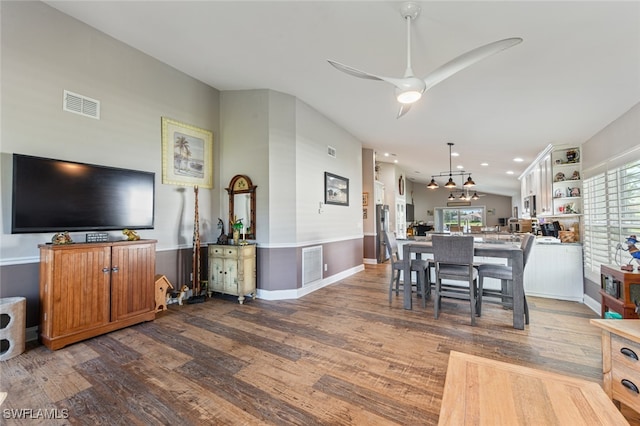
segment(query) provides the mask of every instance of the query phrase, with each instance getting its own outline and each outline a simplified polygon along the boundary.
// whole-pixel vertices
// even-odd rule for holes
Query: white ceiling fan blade
[[[522,38],[509,38],[490,43],[472,50],[461,55],[441,66],[429,74],[424,79],[427,90],[458,72],[474,64],[479,61],[522,42]]]
[[[335,61],[329,60],[327,61],[337,69],[355,77],[367,79],[384,81],[393,85],[396,87],[402,88],[407,79],[403,78],[399,78],[380,76],[372,74],[365,72]]]
[[[353,76],[366,79],[379,80],[384,81],[384,78],[368,73],[361,71],[349,66],[345,65],[341,63],[330,60],[327,61],[337,69],[346,73]]]
[[[398,119],[407,113],[410,109],[412,104],[400,104],[400,107],[396,118]]]

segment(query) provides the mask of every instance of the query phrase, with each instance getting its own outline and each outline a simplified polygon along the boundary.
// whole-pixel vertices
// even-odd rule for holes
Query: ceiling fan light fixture
[[[439,186],[437,182],[432,178],[430,182],[427,186],[428,189],[437,189]]]
[[[417,101],[422,97],[422,93],[418,91],[413,90],[409,90],[407,91],[399,92],[397,95],[397,99],[399,103],[406,104],[411,104]]]

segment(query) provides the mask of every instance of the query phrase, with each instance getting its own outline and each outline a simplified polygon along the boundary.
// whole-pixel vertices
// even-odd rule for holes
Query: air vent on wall
[[[96,119],[100,119],[100,102],[96,100],[65,90],[64,89],[63,98],[63,110]]]
[[[327,152],[330,157],[335,158],[336,158],[336,149],[334,147],[328,146],[327,148]]]
[[[303,286],[304,286],[322,279],[322,246],[315,246],[302,249],[302,274]]]

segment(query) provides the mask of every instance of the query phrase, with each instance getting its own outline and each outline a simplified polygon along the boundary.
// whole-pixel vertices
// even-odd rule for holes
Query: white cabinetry
[[[525,269],[524,280],[525,295],[532,296],[574,301],[583,302],[583,273],[582,246],[578,244],[535,244]]]
[[[250,294],[254,299],[256,295],[256,245],[235,246],[227,245],[209,245],[208,250],[209,264],[208,262],[209,272],[208,293],[215,292],[238,296],[238,302],[242,305],[246,295]]]
[[[378,181],[375,181],[374,186],[374,193],[375,205],[384,204],[385,199],[384,195],[385,189],[385,187],[383,183]]]
[[[537,211],[538,215],[543,215],[551,213],[553,211],[552,192],[552,164],[551,155],[547,154],[541,161],[538,168],[539,180],[538,202]]]
[[[551,192],[552,192],[551,184],[552,164],[551,154],[545,151],[527,170],[520,178],[521,182],[521,195],[523,199],[523,214],[526,218],[527,214],[531,216],[549,214],[553,211]],[[536,196],[536,201],[535,212],[530,210],[534,207],[529,205],[530,209],[528,212],[525,206],[524,199],[531,196]]]
[[[395,216],[395,230],[396,238],[402,239],[406,238],[406,201],[405,197],[396,197]]]

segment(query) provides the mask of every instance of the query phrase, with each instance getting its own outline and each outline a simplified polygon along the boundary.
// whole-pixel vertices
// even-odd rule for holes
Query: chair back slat
[[[433,235],[432,240],[434,258],[435,262],[453,264],[468,265],[473,264],[474,250],[474,236],[455,236]]]
[[[399,261],[398,250],[398,246],[397,241],[394,234],[388,231],[384,231],[383,236],[386,248],[387,251],[391,260],[392,264]]]
[[[526,234],[523,239],[523,240],[521,244],[521,248],[523,251],[523,269],[527,263],[535,243],[535,236],[531,234]]]

